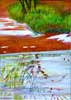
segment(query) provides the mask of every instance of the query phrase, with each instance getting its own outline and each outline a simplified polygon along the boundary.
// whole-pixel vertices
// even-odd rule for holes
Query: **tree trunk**
[[[22,7],[23,11],[23,13],[27,13],[25,6],[24,0],[19,0],[20,3]]]
[[[37,0],[33,0],[34,2],[34,8],[36,11]]]
[[[25,0],[26,5],[29,11],[31,8],[31,0]]]

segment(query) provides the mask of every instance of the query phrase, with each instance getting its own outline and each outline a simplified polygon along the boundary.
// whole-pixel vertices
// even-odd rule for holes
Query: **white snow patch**
[[[6,18],[1,17],[0,20],[6,21],[15,22],[17,22],[15,20],[5,17]]]
[[[9,18],[0,18],[0,35],[31,35],[31,36],[34,36],[34,32],[29,27],[26,23],[19,23],[16,21]],[[18,29],[18,27],[22,27],[22,29]],[[7,30],[7,29],[11,29],[11,30]],[[17,28],[16,30],[15,28]],[[6,29],[6,30],[5,30]],[[15,29],[15,30],[14,30]]]
[[[0,33],[0,35],[25,35],[23,36],[27,35],[34,36],[34,33],[32,31],[28,30],[10,30],[12,31],[8,30],[4,31],[5,30],[1,30]]]
[[[0,30],[5,30],[3,29],[11,28],[13,31],[13,27],[14,28],[21,26],[23,30],[24,29],[28,29],[29,30],[30,29],[28,25],[25,23],[18,23],[17,21],[7,18],[0,18]]]
[[[61,40],[64,42],[71,42],[71,37],[69,36],[68,38],[68,34],[59,34],[61,35],[57,35],[46,38],[49,39],[57,39],[58,41]]]

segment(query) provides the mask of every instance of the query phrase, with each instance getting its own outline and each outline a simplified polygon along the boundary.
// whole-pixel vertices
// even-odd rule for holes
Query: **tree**
[[[24,0],[19,0],[20,3],[22,7],[23,13],[26,13],[25,3]]]
[[[34,4],[34,8],[36,11],[36,5],[37,7],[38,0],[33,0]]]
[[[32,7],[32,4],[34,8],[36,11],[36,5],[37,7],[38,0],[19,0],[20,3],[22,7],[23,11],[23,13],[28,13],[26,12],[31,11]],[[27,9],[28,9],[28,10],[27,11]]]

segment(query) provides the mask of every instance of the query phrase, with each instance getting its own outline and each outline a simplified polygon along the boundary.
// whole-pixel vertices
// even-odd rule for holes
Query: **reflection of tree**
[[[32,9],[32,6],[36,11],[36,7],[38,0],[19,0],[20,3],[22,7],[23,11],[23,13],[28,13],[26,12]],[[27,9],[28,9],[28,10],[27,11]]]
[[[4,64],[3,64],[0,74],[1,72],[0,77],[1,75],[0,79],[3,83],[3,80],[5,82],[5,86],[11,88],[19,87],[23,85],[23,79],[20,77],[24,76],[25,72],[26,73],[24,69],[24,67],[30,66],[28,65],[32,63],[31,62],[30,60],[25,62],[25,60],[32,59],[33,55],[29,55],[31,56],[24,54],[26,55],[19,55],[15,58],[13,56],[6,56],[2,59],[6,60],[4,59],[9,60],[7,59],[13,60],[14,58],[14,62],[15,61],[17,62],[12,63],[4,62]],[[18,63],[17,61],[18,59],[19,61]],[[1,56],[0,58],[2,58]],[[8,59],[6,58],[8,57]],[[13,58],[10,58],[11,57]]]
[[[61,95],[62,96],[55,95],[57,94],[52,94],[51,96],[51,100],[68,100],[67,96]]]

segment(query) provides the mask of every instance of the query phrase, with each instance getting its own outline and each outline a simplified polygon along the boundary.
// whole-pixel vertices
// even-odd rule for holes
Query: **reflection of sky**
[[[63,57],[65,57],[65,56],[50,57],[46,57],[46,56],[44,57],[40,57],[41,63],[41,67],[48,73],[49,77],[47,79],[41,78],[32,78],[30,82],[29,83],[29,84],[27,83],[26,82],[25,88],[28,88],[28,89],[23,90],[25,89],[23,88],[24,87],[13,90],[3,90],[3,92],[0,91],[1,93],[0,92],[0,97],[3,98],[8,98],[8,100],[15,100],[13,99],[15,95],[16,96],[18,97],[16,98],[22,98],[24,100],[52,100],[50,99],[54,100],[58,100],[58,99],[60,100],[62,98],[64,100],[70,100],[70,69],[71,61],[66,61],[68,60],[64,61]],[[66,59],[70,58],[69,59],[71,60],[71,57],[70,56],[66,56]],[[65,78],[62,78],[63,75],[66,75]],[[33,87],[33,90],[29,89],[29,87],[30,86],[32,89]],[[32,86],[31,84],[32,82],[33,84]],[[10,94],[10,98],[9,96],[8,94]],[[27,82],[30,80],[26,81]],[[51,89],[52,87],[52,91]],[[7,99],[3,99],[5,100]],[[35,88],[36,87],[38,88]]]
[[[41,62],[41,64],[44,69],[46,69],[46,70],[48,74],[65,74],[70,72],[70,65],[71,65],[71,61],[69,62],[68,61],[65,61],[63,60],[63,57],[48,57],[48,58],[45,57],[45,58],[43,58],[44,62]],[[46,60],[46,59],[48,59]],[[44,63],[44,62],[46,62]],[[45,59],[45,60],[44,59]]]

